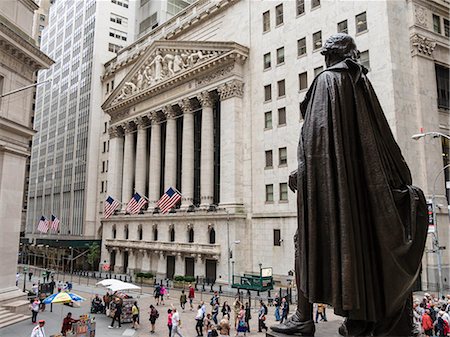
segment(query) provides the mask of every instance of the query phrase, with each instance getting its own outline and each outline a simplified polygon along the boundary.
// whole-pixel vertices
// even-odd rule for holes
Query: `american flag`
[[[57,217],[52,214],[51,217],[50,228],[55,231],[57,231],[59,227],[60,223],[60,221]]]
[[[128,202],[126,210],[129,214],[138,214],[141,209],[147,202],[146,200],[137,193],[135,193],[129,202]]]
[[[181,194],[175,189],[171,187],[170,186],[167,190],[157,203],[157,205],[159,208],[162,214],[164,214],[168,212],[181,198]]]
[[[49,228],[49,221],[43,216],[41,216],[37,229],[42,233],[47,233]]]
[[[109,195],[104,204],[104,210],[103,215],[105,219],[109,218],[120,205],[121,204],[110,196]]]

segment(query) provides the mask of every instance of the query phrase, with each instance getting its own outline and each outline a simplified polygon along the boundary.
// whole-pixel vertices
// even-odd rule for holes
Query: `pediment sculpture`
[[[219,51],[205,50],[188,50],[166,51],[158,48],[143,65],[139,71],[128,81],[125,82],[119,94],[112,103],[117,103],[124,100],[129,97],[155,85],[165,80],[175,76],[204,62],[219,55]]]

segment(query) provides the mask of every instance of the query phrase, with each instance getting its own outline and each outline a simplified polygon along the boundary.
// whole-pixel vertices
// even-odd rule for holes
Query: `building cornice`
[[[22,3],[29,9],[34,12],[40,8],[38,4],[35,1],[31,0],[18,0]]]
[[[419,5],[431,10],[437,14],[444,15],[448,17],[448,15],[450,7],[450,1],[446,0],[408,0],[415,4]]]

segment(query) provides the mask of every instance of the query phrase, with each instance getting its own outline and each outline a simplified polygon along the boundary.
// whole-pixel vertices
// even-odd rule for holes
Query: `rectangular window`
[[[312,0],[311,5],[312,8],[316,8],[316,7],[320,6],[320,0]]]
[[[445,19],[443,19],[444,25],[444,33],[446,37],[450,37],[450,26],[449,28],[450,23],[449,20]]]
[[[264,116],[265,120],[264,119],[265,125],[265,129],[271,129],[272,127],[272,113],[270,110],[269,112],[265,112]]]
[[[337,25],[337,32],[339,33],[343,33],[348,34],[348,25],[347,20],[346,20],[339,22]]]
[[[112,80],[111,83],[111,90],[115,89],[114,88],[114,80]]]
[[[287,183],[281,183],[279,184],[280,192],[280,201],[288,201],[288,187]]]
[[[316,50],[322,48],[322,36],[321,31],[319,31],[313,34],[313,50]]]
[[[39,31],[43,31],[45,27],[43,26],[45,25],[39,25]]]
[[[106,86],[106,93],[109,93],[109,83],[107,83]]]
[[[277,49],[277,64],[281,64],[285,62],[285,60],[284,47],[282,47]]]
[[[266,192],[265,190],[266,194],[266,202],[273,202],[274,198],[273,200],[273,184],[269,184],[265,186]]]
[[[285,147],[281,148],[279,148],[279,166],[287,165],[287,148]]]
[[[278,109],[278,126],[282,126],[286,125],[286,108],[284,107]]]
[[[100,193],[103,193],[104,191],[104,181],[101,181],[101,189]]]
[[[356,33],[360,33],[365,31],[368,29],[367,22],[366,12],[363,12],[363,13],[356,15],[355,19],[356,29]]]
[[[276,16],[276,26],[277,26],[283,23],[283,4],[279,4],[281,5],[276,6],[275,10]]]
[[[307,72],[302,72],[304,73],[299,74],[299,90],[303,90],[307,89]]]
[[[107,152],[106,151],[106,149],[107,145],[105,140],[103,143],[103,153]]]
[[[297,40],[297,55],[300,56],[305,55],[307,53],[306,44],[306,38],[302,38],[302,39]]]
[[[284,97],[285,95],[285,80],[281,80],[277,82],[278,88],[278,97]]]
[[[441,34],[441,27],[440,16],[433,14],[433,29],[435,33]]]
[[[320,73],[323,71],[323,66],[321,66],[314,69],[314,77],[315,77]]]
[[[281,246],[281,230],[279,229],[274,229],[273,232],[274,246]]]
[[[104,128],[103,133],[105,134],[107,131],[107,122],[104,122]]]
[[[438,108],[445,109],[450,109],[450,100],[449,77],[449,68],[444,67],[439,65],[435,65],[436,76],[437,86]]]
[[[296,0],[296,15],[298,16],[304,13],[305,11],[305,9],[304,0]]]
[[[263,13],[263,32],[266,32],[270,30],[270,11],[267,11]]]
[[[268,168],[272,168],[273,166],[273,152],[272,150],[269,150],[265,151],[265,167]]]
[[[40,14],[39,17],[41,22],[44,22],[45,20],[45,15],[44,14]]]
[[[269,85],[264,86],[264,101],[270,101],[272,98],[271,87],[270,83]]]
[[[109,46],[108,50],[111,52],[117,53],[119,50],[123,48],[123,46],[118,45],[110,43],[108,44]],[[111,89],[113,89],[112,87]]]
[[[370,69],[369,51],[368,50],[360,53],[360,61],[359,59],[360,64],[364,66],[365,68]]]
[[[264,69],[269,69],[271,66],[271,54],[270,52],[265,54],[264,55],[263,57]]]

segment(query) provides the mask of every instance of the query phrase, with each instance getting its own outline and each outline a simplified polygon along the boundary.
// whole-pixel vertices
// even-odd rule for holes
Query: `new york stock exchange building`
[[[294,267],[294,236],[297,228],[296,195],[288,190],[288,176],[297,166],[297,144],[302,122],[299,106],[315,76],[325,65],[320,49],[324,40],[335,32],[338,21],[348,20],[348,33],[355,37],[358,47],[369,58],[369,48],[386,34],[386,23],[376,18],[390,6],[390,2],[356,2],[350,7],[327,1],[312,10],[308,1],[286,1],[280,6],[272,1],[202,0],[195,3],[119,52],[105,64],[102,78],[104,97],[102,108],[105,114],[100,157],[105,162],[98,181],[100,193],[98,211],[102,234],[102,263],[109,264],[117,273],[151,272],[159,279],[176,275],[197,276],[227,284],[233,274],[259,273],[260,268],[272,267],[274,279],[286,284]],[[392,66],[382,54],[386,49],[374,48],[370,55],[370,68],[379,70],[370,75],[389,120],[397,120],[403,117],[392,113],[399,110],[393,96],[381,86],[392,73]],[[156,203],[169,187],[175,188],[183,195],[179,204],[167,214],[159,213]],[[126,204],[135,192],[148,198],[148,203],[138,215],[125,213]],[[109,196],[123,203],[117,212],[106,219],[102,215],[102,201]],[[400,145],[406,144],[416,129],[414,124],[407,133],[397,132]],[[397,12],[409,20],[412,7],[407,3],[398,5]],[[405,152],[407,160],[415,159],[414,149]],[[406,59],[412,59],[407,47],[401,51]],[[402,86],[396,77],[392,79],[392,87]],[[404,45],[409,46],[409,36],[401,36]],[[435,161],[443,160],[438,150]],[[406,62],[398,66],[410,67]],[[361,31],[360,22],[366,25]]]

